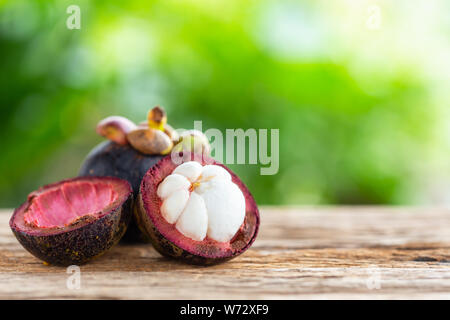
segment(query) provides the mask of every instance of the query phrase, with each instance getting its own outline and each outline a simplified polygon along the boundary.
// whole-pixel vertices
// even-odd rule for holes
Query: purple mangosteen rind
[[[105,253],[116,244],[120,241],[126,230],[132,215],[133,198],[131,186],[127,181],[112,177],[105,178],[103,177],[77,177],[41,187],[37,192],[60,185],[81,180],[110,180],[126,184],[128,188],[127,194],[123,196],[125,200],[120,201],[102,216],[94,220],[87,220],[68,227],[45,229],[22,230],[16,223],[17,215],[27,209],[29,199],[15,210],[9,222],[12,232],[24,248],[36,257],[50,264],[59,266],[80,265],[85,263]]]
[[[146,155],[139,152],[129,145],[121,145],[111,141],[104,141],[95,147],[88,155],[84,161],[79,172],[79,176],[104,176],[115,177],[126,180],[130,183],[133,188],[135,200],[137,197],[142,179],[146,172],[155,164],[165,156],[158,155]],[[132,218],[122,241],[131,243],[134,242],[142,242],[147,243],[151,240],[140,231],[134,218]]]
[[[256,238],[259,230],[260,220],[259,210],[251,193],[234,172],[222,164],[209,157],[196,155],[184,152],[185,159],[203,159],[203,164],[207,163],[221,166],[231,174],[233,182],[237,184],[246,197],[246,213],[245,222],[232,243],[236,248],[225,253],[221,252],[214,252],[214,248],[205,253],[195,252],[174,243],[167,235],[163,235],[157,227],[157,223],[155,217],[161,212],[152,212],[151,203],[160,205],[155,192],[146,192],[153,181],[155,187],[160,183],[167,173],[167,167],[171,173],[177,165],[173,163],[170,155],[162,159],[150,169],[148,171],[142,180],[139,194],[135,202],[135,206],[134,215],[140,230],[148,236],[152,244],[157,251],[164,256],[181,260],[187,263],[201,265],[211,265],[221,263],[229,260],[242,254],[252,245]],[[183,156],[182,152],[179,156]]]

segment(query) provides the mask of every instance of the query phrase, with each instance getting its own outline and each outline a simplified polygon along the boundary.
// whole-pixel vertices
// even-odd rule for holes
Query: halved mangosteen
[[[149,236],[155,248],[163,255],[182,260],[188,263],[207,265],[223,262],[239,255],[248,249],[255,240],[259,228],[260,220],[259,213],[255,200],[247,188],[237,176],[224,165],[217,162],[211,158],[187,153],[180,153],[175,162],[170,155],[161,160],[147,172],[142,181],[135,212],[139,227]]]
[[[104,253],[120,240],[125,232],[132,214],[132,189],[128,181],[112,177],[81,177],[45,186],[29,195],[27,201],[15,210],[10,220],[10,226],[16,237],[26,250],[47,263],[58,265],[65,265],[82,264],[95,257]]]

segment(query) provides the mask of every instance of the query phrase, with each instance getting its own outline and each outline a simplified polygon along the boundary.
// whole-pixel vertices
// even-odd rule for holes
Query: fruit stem
[[[164,131],[164,127],[167,122],[167,116],[165,111],[162,107],[158,106],[155,106],[154,108],[149,111],[147,118],[148,118],[148,122],[149,128],[155,129],[159,130]]]
[[[193,192],[196,188],[200,186],[200,182],[196,182],[192,183],[189,189],[190,192]]]

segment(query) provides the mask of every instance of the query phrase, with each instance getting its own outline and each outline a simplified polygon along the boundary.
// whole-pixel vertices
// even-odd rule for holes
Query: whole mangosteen
[[[136,199],[139,192],[139,188],[143,177],[147,171],[173,149],[174,144],[179,151],[188,150],[201,150],[209,154],[210,148],[208,140],[200,131],[188,130],[180,134],[167,123],[167,115],[163,108],[157,106],[150,110],[146,121],[137,125],[128,119],[120,116],[112,116],[100,121],[97,127],[97,133],[110,140],[100,144],[92,150],[84,161],[79,172],[79,176],[111,176],[127,180],[131,184]],[[123,240],[130,242],[148,242],[151,240],[137,228],[136,219],[132,219]]]
[[[124,234],[131,218],[132,212],[132,189],[128,181],[112,177],[81,177],[45,186],[30,194],[25,202],[15,210],[10,220],[10,226],[17,239],[30,253],[48,263],[65,266],[82,264],[104,253],[119,241]]]

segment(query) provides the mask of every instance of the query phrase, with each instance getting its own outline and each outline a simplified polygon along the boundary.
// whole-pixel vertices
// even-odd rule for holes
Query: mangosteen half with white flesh
[[[154,246],[161,254],[190,263],[205,265],[214,264],[228,260],[239,255],[248,249],[255,240],[260,222],[259,212],[254,198],[238,176],[225,166],[208,157],[186,153],[180,153],[182,162],[177,164],[170,155],[162,159],[147,172],[142,181],[135,212],[139,226],[150,238]]]

